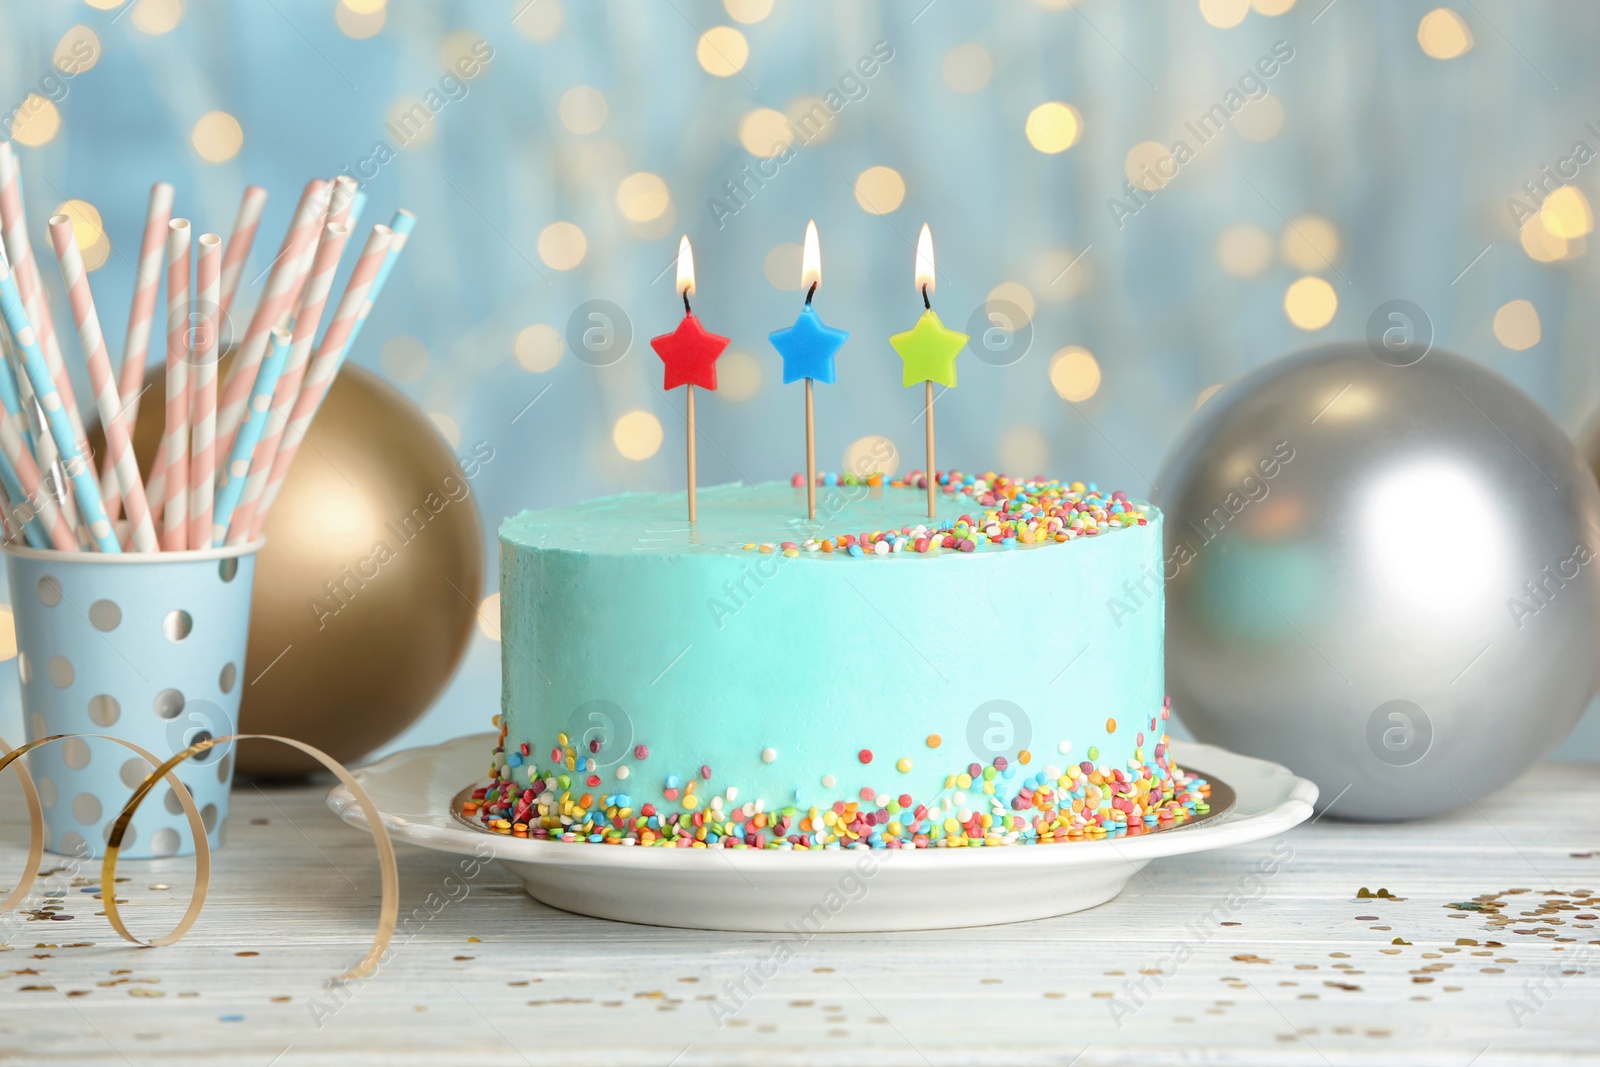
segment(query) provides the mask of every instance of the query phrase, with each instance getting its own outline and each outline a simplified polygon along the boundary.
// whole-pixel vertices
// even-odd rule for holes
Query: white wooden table
[[[377,919],[378,881],[369,841],[323,807],[325,787],[236,788],[227,848],[218,853],[212,898],[196,929],[178,946],[144,950],[119,941],[84,886],[98,882],[98,868],[57,874],[31,907],[58,906],[70,921],[7,917],[0,957],[0,1061],[85,1064],[585,1064],[1048,1063],[1501,1064],[1595,1062],[1600,1047],[1600,767],[1552,763],[1495,796],[1447,817],[1397,827],[1347,824],[1328,818],[1256,847],[1157,861],[1117,900],[1088,912],[1030,924],[932,933],[813,937],[769,977],[756,966],[774,958],[771,936],[703,933],[615,924],[568,915],[537,904],[496,864],[463,882],[447,881],[461,859],[405,847],[401,855],[403,914],[424,909],[376,979],[337,991],[324,983],[361,957]],[[190,881],[185,861],[126,863],[125,916],[136,931],[164,932],[182,911]],[[9,781],[0,792],[0,886],[21,866],[20,794]],[[1272,875],[1253,874],[1275,846],[1283,862]],[[1575,815],[1550,818],[1553,794]],[[1358,899],[1362,886],[1399,899]]]

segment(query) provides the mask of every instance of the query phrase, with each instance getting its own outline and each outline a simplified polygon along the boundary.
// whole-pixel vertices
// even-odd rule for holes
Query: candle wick
[[[809,289],[805,298],[805,305],[810,306],[819,284],[818,282],[813,281]]]
[[[686,315],[692,314],[689,297],[689,290],[686,286],[682,293],[683,304]]]
[[[928,291],[928,287],[925,283],[922,287],[922,294],[926,310],[931,310],[931,304]]]

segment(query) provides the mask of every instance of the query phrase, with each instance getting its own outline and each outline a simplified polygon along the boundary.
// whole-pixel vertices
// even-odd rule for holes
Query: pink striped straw
[[[303,384],[295,400],[270,468],[270,473],[257,505],[252,537],[259,537],[267,517],[302,441],[342,362],[343,355],[391,244],[393,233],[389,226],[379,225],[374,227],[355,265],[331,320],[305,374]]]
[[[119,383],[122,422],[129,437],[134,433],[146,366],[153,317],[159,294],[165,240],[173,201],[174,186],[163,182],[152,185],[146,222],[137,267],[134,293],[128,323]],[[122,500],[113,463],[108,457],[102,472],[102,492],[108,517],[114,523],[120,515]]]
[[[25,309],[34,328],[51,377],[71,425],[81,455],[89,455],[84,427],[56,334],[47,293],[44,289],[27,230],[20,183],[20,171],[11,141],[0,141],[0,226],[3,230],[3,241]]]
[[[204,234],[198,239],[199,249],[196,284],[198,325],[194,340],[194,378],[191,390],[192,424],[192,444],[189,481],[190,503],[190,531],[188,542],[191,548],[210,548],[214,496],[216,407],[217,399],[216,366],[218,338],[222,320],[219,307],[221,270],[223,258],[221,238],[215,234]]]
[[[255,514],[272,468],[288,414],[294,407],[304,373],[349,230],[344,224],[330,223],[325,226],[294,321],[293,338],[288,360],[274,393],[265,431],[255,450],[243,494],[230,523],[228,544],[247,538],[255,528]]]
[[[246,188],[223,254],[220,271],[220,295],[217,304],[219,324],[226,321],[241,277],[258,230],[263,211],[268,198],[267,190],[259,186],[251,185]]]
[[[305,188],[279,252],[272,265],[267,282],[243,339],[236,346],[236,355],[219,395],[217,447],[224,455],[231,450],[233,438],[246,415],[245,408],[256,373],[270,341],[270,329],[287,323],[298,302],[328,204],[332,187],[320,179],[313,179]],[[154,507],[159,514],[166,492],[166,453],[164,439],[158,450],[149,489],[152,498],[160,497]]]
[[[18,480],[27,498],[26,502],[39,516],[55,548],[64,551],[77,551],[80,547],[73,530],[50,493],[44,489],[40,470],[21,435],[19,424],[0,406],[0,447],[18,475]]]
[[[297,305],[304,277],[301,261],[316,245],[329,199],[328,182],[314,178],[305,188],[256,308],[221,391],[218,408],[217,447],[224,453],[231,449],[233,437],[246,414],[246,407],[255,376],[269,344],[271,329],[282,324]]]
[[[121,418],[121,403],[92,293],[73,231],[72,219],[63,213],[49,219],[49,233],[58,260],[85,358],[102,425],[105,429],[108,457],[114,468],[118,484],[127,502],[133,545],[138,552],[158,552],[158,545],[127,427]]]
[[[190,224],[186,219],[174,219],[169,224],[167,248],[167,288],[166,415],[164,440],[166,445],[166,475],[162,546],[166,551],[181,551],[187,548],[187,496],[189,485],[189,389],[188,370],[191,356],[189,347],[190,279],[192,242]]]
[[[326,222],[341,224],[349,224],[351,211],[359,186],[356,180],[344,174],[333,179],[331,197]]]

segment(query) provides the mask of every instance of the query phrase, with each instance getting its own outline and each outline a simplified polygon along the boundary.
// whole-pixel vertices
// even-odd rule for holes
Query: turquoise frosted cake
[[[1161,514],[1153,507],[1085,484],[941,475],[940,518],[929,523],[921,480],[830,479],[818,491],[818,520],[807,522],[803,484],[724,485],[700,491],[697,524],[687,524],[684,494],[629,494],[512,517],[500,528],[503,698],[490,781],[467,807],[491,829],[539,839],[691,847],[939,847],[1044,842],[1147,831],[1205,811],[1205,783],[1178,775],[1165,749]]]

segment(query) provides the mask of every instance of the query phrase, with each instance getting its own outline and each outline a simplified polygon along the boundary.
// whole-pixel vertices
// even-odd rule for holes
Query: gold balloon
[[[477,472],[470,456],[464,469],[426,415],[372,373],[348,364],[336,380],[297,455],[269,517],[256,571],[239,731],[286,735],[309,743],[348,764],[399,734],[424,712],[447,684],[471,637],[483,580],[482,531],[467,471]],[[321,769],[318,764],[287,748],[243,741],[236,757],[239,771],[265,777],[295,776]],[[164,375],[153,373],[141,403],[134,445],[146,471],[159,444],[164,406]]]

